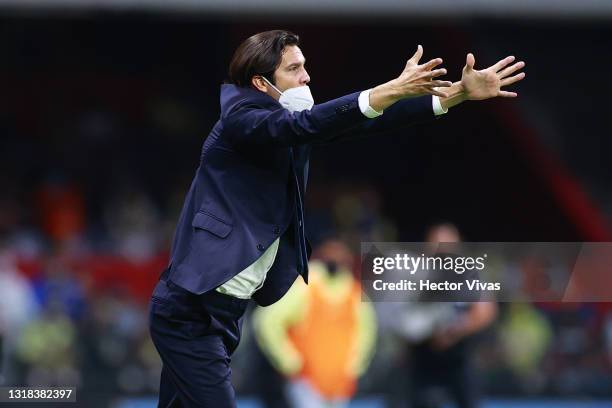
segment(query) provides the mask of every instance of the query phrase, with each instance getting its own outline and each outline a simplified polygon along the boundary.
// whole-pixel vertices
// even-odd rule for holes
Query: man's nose
[[[309,83],[310,81],[310,77],[306,71],[305,74],[300,82],[301,82],[301,85],[305,85]]]

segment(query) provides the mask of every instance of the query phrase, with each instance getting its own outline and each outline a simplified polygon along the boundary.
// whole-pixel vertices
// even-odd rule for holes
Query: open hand
[[[447,96],[443,89],[452,85],[451,81],[443,81],[434,79],[447,73],[446,68],[433,69],[442,63],[442,58],[437,58],[433,59],[424,64],[418,65],[423,53],[423,47],[418,45],[417,51],[407,62],[405,67],[399,77],[392,81],[394,87],[402,98],[420,96],[429,94],[443,97]]]
[[[524,72],[516,74],[514,73],[523,68],[525,63],[521,61],[509,66],[516,58],[512,56],[506,57],[490,67],[482,70],[474,70],[475,58],[473,54],[467,54],[466,63],[462,73],[461,84],[467,100],[482,100],[497,97],[516,97],[518,93],[501,90],[501,88],[515,83],[526,77]]]

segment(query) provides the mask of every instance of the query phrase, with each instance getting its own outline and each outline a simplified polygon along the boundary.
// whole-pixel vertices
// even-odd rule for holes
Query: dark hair
[[[275,85],[274,72],[280,64],[282,59],[282,53],[285,47],[289,45],[299,45],[299,38],[297,35],[285,30],[273,30],[255,34],[244,41],[240,45],[236,50],[229,65],[229,83],[244,87],[250,86],[252,77],[256,75],[263,75]]]

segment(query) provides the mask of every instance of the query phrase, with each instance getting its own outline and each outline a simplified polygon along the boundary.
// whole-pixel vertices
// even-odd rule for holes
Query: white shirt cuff
[[[446,114],[448,111],[448,107],[447,109],[443,109],[439,97],[433,94],[432,99],[432,104],[434,113],[437,117],[439,115]]]
[[[374,118],[379,116],[383,114],[383,111],[379,112],[375,110],[370,106],[369,101],[369,97],[371,89],[361,92],[358,98],[358,102],[361,112],[368,118]]]

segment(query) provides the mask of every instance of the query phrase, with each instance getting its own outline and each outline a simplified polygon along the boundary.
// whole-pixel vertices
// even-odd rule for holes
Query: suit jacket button
[[[264,250],[264,246],[262,244],[258,244],[257,247],[258,250],[262,251]]]
[[[275,234],[279,234],[280,232],[280,228],[279,226],[275,226],[273,229],[273,233]]]

